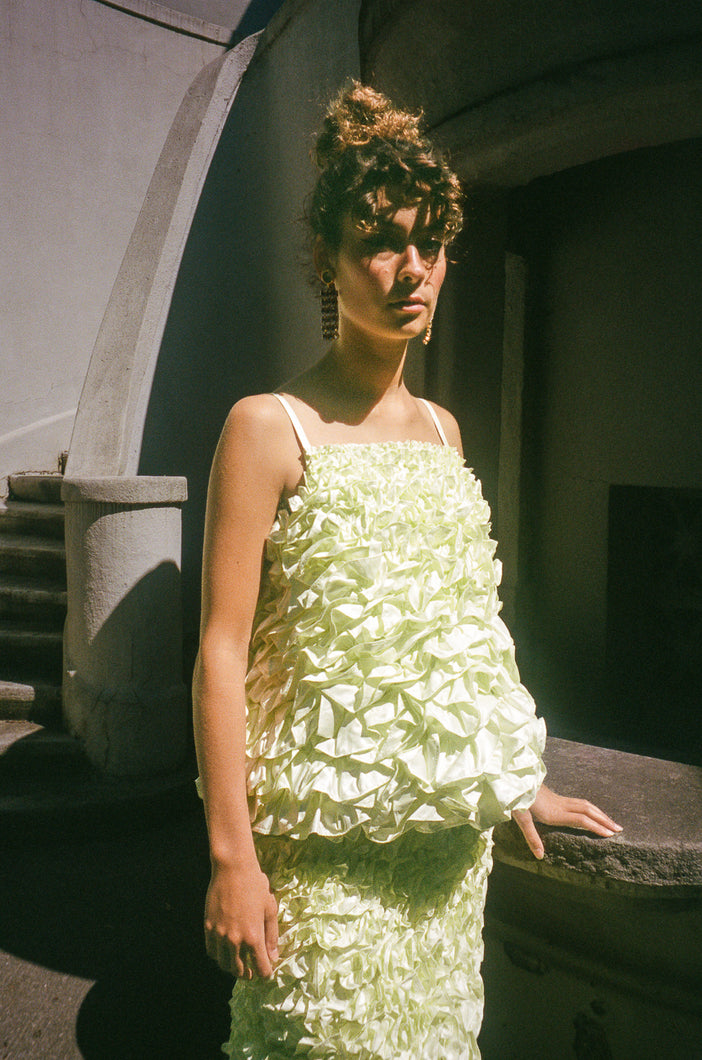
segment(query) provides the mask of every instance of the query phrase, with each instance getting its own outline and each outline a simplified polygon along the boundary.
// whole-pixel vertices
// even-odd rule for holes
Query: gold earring
[[[430,342],[432,333],[433,318],[432,316],[429,320],[423,339],[423,345],[426,346]]]
[[[321,325],[322,337],[324,341],[332,341],[339,336],[338,295],[334,282],[334,275],[331,269],[326,269],[321,274],[320,278],[322,282],[321,295]]]

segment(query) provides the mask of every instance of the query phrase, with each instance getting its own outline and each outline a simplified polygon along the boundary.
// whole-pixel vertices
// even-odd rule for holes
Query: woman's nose
[[[410,280],[421,279],[426,270],[426,265],[417,248],[414,244],[408,244],[405,249],[402,262],[399,271],[399,278],[406,281]]]

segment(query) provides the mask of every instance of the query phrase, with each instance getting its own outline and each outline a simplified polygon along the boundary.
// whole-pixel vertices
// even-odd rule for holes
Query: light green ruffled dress
[[[233,994],[231,1039],[223,1050],[235,1060],[339,1060],[468,1060],[479,1056],[476,1040],[482,1016],[482,918],[491,854],[491,826],[531,803],[545,773],[541,761],[545,732],[516,670],[512,640],[498,613],[499,567],[489,535],[489,512],[476,479],[453,447],[410,441],[366,444],[335,444],[305,449],[305,484],[276,520],[267,545],[267,567],[254,626],[247,684],[251,815],[261,863],[280,905],[281,957],[272,979],[236,984]]]

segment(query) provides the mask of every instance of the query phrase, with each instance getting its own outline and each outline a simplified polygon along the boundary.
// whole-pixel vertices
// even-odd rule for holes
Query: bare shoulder
[[[257,461],[263,458],[266,464],[277,456],[285,460],[295,448],[295,439],[288,416],[277,399],[271,394],[258,394],[242,398],[231,408],[224,425],[220,440],[220,450],[234,448],[247,450]]]
[[[430,402],[437,415],[446,435],[449,445],[455,448],[463,455],[462,443],[460,429],[454,416],[446,409],[438,405],[434,401]]]
[[[264,439],[270,444],[274,436],[279,435],[284,438],[289,431],[289,420],[279,401],[271,394],[257,394],[242,398],[232,406],[225,422],[223,434],[245,437],[249,443]]]
[[[299,449],[288,416],[277,399],[271,394],[258,394],[242,398],[231,408],[224,425],[218,446],[215,462],[225,474],[236,470],[240,475],[248,470],[250,474],[280,490],[290,487],[290,481],[300,477]]]
[[[265,544],[287,483],[287,476],[295,473],[294,435],[285,433],[284,410],[279,416],[275,407],[280,404],[269,395],[257,395],[239,400],[230,411],[224,425],[213,461],[208,490],[203,556],[203,620],[224,631],[227,638],[235,631],[242,644],[248,640],[253,612],[260,582],[261,565]]]

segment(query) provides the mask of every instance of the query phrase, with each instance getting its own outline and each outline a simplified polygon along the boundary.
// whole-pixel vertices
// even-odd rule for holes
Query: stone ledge
[[[60,494],[63,477],[62,473],[45,471],[43,472],[18,472],[8,476],[8,484],[10,497],[15,501],[30,502],[40,502],[44,504],[60,504]]]
[[[165,506],[184,503],[187,499],[187,479],[183,477],[149,476],[105,476],[103,477],[74,477],[64,480],[61,491],[62,500],[66,503],[92,502],[142,506],[149,505]]]
[[[538,826],[544,839],[545,857],[540,863],[531,856],[515,824],[500,825],[495,831],[495,859],[526,871],[578,885],[664,897],[699,896],[702,892],[702,768],[549,737],[545,756],[548,769],[547,784],[561,794],[585,797],[602,808],[624,827],[622,833],[608,840],[569,830]]]
[[[213,23],[192,15],[174,9],[169,4],[158,2],[158,0],[98,0],[98,2],[125,12],[134,16],[186,35],[212,43],[227,46],[231,43],[234,27]]]

